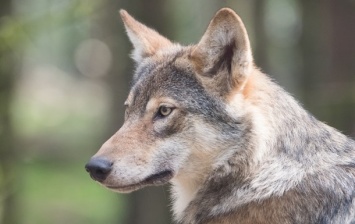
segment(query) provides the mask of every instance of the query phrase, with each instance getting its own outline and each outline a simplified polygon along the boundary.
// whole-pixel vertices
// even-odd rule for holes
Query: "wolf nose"
[[[112,168],[112,162],[102,158],[92,158],[85,166],[86,171],[90,173],[91,178],[95,180],[100,182],[104,181],[110,172]]]

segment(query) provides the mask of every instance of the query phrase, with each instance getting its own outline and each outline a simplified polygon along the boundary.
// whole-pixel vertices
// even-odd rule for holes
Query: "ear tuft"
[[[242,89],[244,85],[248,75],[251,71],[253,66],[253,60],[248,35],[243,23],[237,14],[232,9],[224,8],[219,10],[211,21],[206,31],[199,42],[195,47],[190,56],[191,59],[200,75],[209,77],[213,77],[214,80],[224,80],[223,83],[215,83],[215,85],[228,85],[220,88],[227,89],[238,88]],[[218,76],[225,76],[223,77],[216,77]]]
[[[134,47],[134,49],[132,53],[132,57],[137,63],[141,62],[144,58],[149,57],[155,54],[159,50],[166,47],[173,45],[169,40],[158,33],[154,30],[148,27],[134,19],[127,11],[121,9],[120,12],[121,17],[126,29],[128,36]]]

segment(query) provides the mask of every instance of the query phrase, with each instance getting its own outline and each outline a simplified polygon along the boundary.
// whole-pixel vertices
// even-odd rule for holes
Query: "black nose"
[[[101,158],[92,158],[85,166],[86,171],[89,172],[91,177],[95,180],[100,182],[104,181],[110,172],[112,168],[112,162],[108,161],[107,159]]]

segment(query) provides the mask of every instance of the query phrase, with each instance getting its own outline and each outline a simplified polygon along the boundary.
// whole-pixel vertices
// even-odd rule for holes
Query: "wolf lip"
[[[161,172],[160,172],[149,176],[142,181],[134,184],[122,186],[106,186],[106,187],[115,191],[118,191],[123,193],[127,192],[128,193],[137,190],[146,186],[153,185],[161,185],[167,183],[173,176],[173,172],[170,170],[166,170]]]
[[[174,173],[170,170],[166,170],[149,176],[143,181],[149,184],[162,184],[168,181],[168,180],[172,178],[173,174]]]

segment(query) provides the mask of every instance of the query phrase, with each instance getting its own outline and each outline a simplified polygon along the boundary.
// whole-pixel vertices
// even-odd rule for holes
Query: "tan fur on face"
[[[168,126],[172,128],[178,133],[183,126],[183,119],[179,118],[184,115],[179,109],[179,105],[173,99],[166,97],[153,97],[147,103],[143,115],[139,113],[130,113],[127,117],[125,122],[121,129],[116,133],[105,143],[94,157],[109,158],[113,163],[113,167],[112,171],[105,180],[101,183],[105,186],[119,192],[129,192],[145,185],[139,185],[126,191],[126,186],[134,185],[138,184],[153,175],[166,170],[171,171],[176,171],[185,157],[183,153],[179,153],[179,158],[175,158],[176,154],[173,150],[181,143],[176,141],[173,137],[163,141],[164,138],[158,135]],[[156,113],[161,105],[174,108],[173,112],[169,115],[170,119],[155,120]],[[128,105],[132,104],[133,93],[131,92],[127,100]],[[188,148],[185,146],[180,146],[180,148]],[[164,158],[169,160],[165,162]],[[190,152],[186,151],[186,155]]]
[[[149,170],[149,168],[145,165],[150,163],[152,158],[154,154],[155,144],[152,145],[152,138],[146,130],[151,128],[152,125],[149,119],[143,119],[139,124],[137,123],[133,124],[129,123],[125,123],[117,133],[116,133],[106,142],[102,146],[95,156],[109,158],[113,161],[115,161],[115,166],[120,168],[118,172],[123,171],[122,167],[126,166],[124,164],[128,167],[136,167],[127,173],[137,173],[133,170],[137,169],[141,170]],[[128,185],[133,183],[141,178],[144,178],[144,175],[137,175],[130,180],[127,179],[128,182],[125,182],[126,177],[119,177],[112,175],[105,180],[104,185]],[[136,141],[136,139],[145,139],[142,141]],[[121,182],[117,183],[116,184],[116,179]]]

